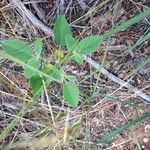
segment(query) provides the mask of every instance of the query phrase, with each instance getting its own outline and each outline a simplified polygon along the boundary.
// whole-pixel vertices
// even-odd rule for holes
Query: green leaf
[[[72,75],[67,75],[66,78],[67,79],[70,81],[75,81],[76,80],[76,76]]]
[[[41,62],[39,59],[32,59],[30,60],[26,63],[30,66],[34,67],[35,69],[39,69]],[[30,78],[34,75],[36,75],[36,73],[32,70],[28,68],[25,68],[24,73],[25,77]]]
[[[66,101],[69,105],[73,107],[77,107],[78,104],[80,99],[79,94],[79,89],[77,85],[75,83],[65,82],[63,86],[63,96]]]
[[[72,35],[70,34],[72,34],[71,31],[70,27],[67,21],[63,15],[61,15],[57,17],[54,28],[54,32],[55,40],[58,45],[65,46],[66,42],[65,44],[65,36],[68,34]]]
[[[65,36],[65,39],[66,45],[68,52],[72,52],[75,48],[77,46],[78,42],[75,38],[72,37],[72,35],[68,34]]]
[[[35,42],[34,43],[34,48],[35,54],[37,58],[40,58],[40,56],[42,52],[43,46],[42,39],[41,38],[37,38]]]
[[[76,62],[82,65],[84,64],[84,62],[81,54],[80,54],[75,51],[74,50],[72,59]]]
[[[82,65],[84,63],[82,57],[82,55],[78,53],[75,49],[75,48],[78,44],[79,43],[76,39],[71,36],[73,35],[66,35],[65,39],[66,43],[66,46],[69,53],[72,53],[73,56],[71,56],[71,59],[78,63]]]
[[[52,79],[56,81],[58,82],[62,82],[64,78],[64,71],[62,69],[58,69],[53,65],[49,64],[45,66],[42,70],[44,72],[54,78]]]
[[[90,36],[86,38],[85,38],[79,42],[80,43],[76,46],[75,51],[76,51],[83,55],[91,54],[92,53],[98,49],[100,45],[103,40],[103,37],[102,36],[94,35],[95,36]]]
[[[15,58],[16,58],[24,62],[25,62],[31,59],[32,57],[32,50],[30,46],[29,47],[28,43],[25,42],[20,40],[14,39],[12,40],[6,40],[2,42],[2,49],[7,53]]]
[[[42,79],[40,76],[41,75],[35,75],[31,77],[30,82],[32,89],[33,95],[35,96],[39,96],[41,91],[42,91],[43,87],[44,87]],[[50,80],[49,79],[49,81],[50,81]]]
[[[43,82],[44,81],[46,86],[48,86],[50,82],[52,79],[40,76],[41,75],[37,74],[33,76],[32,76],[30,80],[31,88],[32,86],[33,95],[35,96],[39,96],[44,87]],[[48,70],[44,67],[41,71],[48,75]]]
[[[44,81],[47,87],[49,85],[51,81],[55,81],[62,82],[64,77],[64,71],[62,70],[57,69],[56,67],[50,64],[49,64],[45,66],[41,71],[46,74],[50,76],[51,77],[53,78],[48,78],[41,76],[38,74],[34,76],[32,76],[30,80],[30,84],[31,84],[34,96],[37,95],[38,97],[40,93],[43,88],[44,87],[43,82]]]

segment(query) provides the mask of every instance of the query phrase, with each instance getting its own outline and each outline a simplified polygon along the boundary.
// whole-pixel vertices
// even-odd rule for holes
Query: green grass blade
[[[135,48],[143,43],[150,38],[150,33],[149,33],[146,35],[138,41],[126,51],[122,54],[120,55],[126,55],[135,49]]]
[[[33,103],[30,101],[27,105],[26,107],[25,107],[20,111],[16,117],[17,118],[14,118],[8,126],[4,129],[0,135],[0,140],[1,140],[7,137],[7,136],[11,131],[16,124],[19,123],[19,122],[23,116],[27,113],[28,109],[32,106]]]
[[[148,57],[148,58],[141,62],[142,63],[138,65],[137,68],[132,71],[127,78],[129,78],[134,75],[134,74],[138,72],[138,70],[139,70],[143,67],[148,63],[150,62],[150,57]]]
[[[97,94],[93,96],[101,96],[105,98],[108,98],[109,100],[119,102],[124,105],[128,105],[136,108],[148,108],[144,106],[139,106],[136,104],[134,104],[124,101],[118,99],[104,94],[99,94],[101,93],[98,94],[94,93]]]
[[[110,31],[102,35],[104,38],[105,39],[106,39],[114,35],[114,34],[118,34],[117,33],[124,30],[134,24],[135,24],[140,21],[144,18],[150,16],[150,10],[147,10],[145,11],[139,15],[134,17],[134,18],[131,19],[121,25]]]
[[[111,132],[105,136],[101,139],[96,142],[95,142],[93,146],[95,147],[97,144],[102,143],[111,137],[116,135],[121,132],[122,132],[132,126],[144,120],[145,120],[145,119],[150,117],[150,113],[148,114],[143,115],[145,116],[140,117],[137,119],[131,122],[129,122],[129,123],[124,125],[118,129]]]
[[[108,40],[105,50],[104,48],[104,56],[103,56],[101,64],[101,68],[104,68],[105,64],[104,65],[106,58],[108,50],[109,42]],[[98,83],[101,73],[101,71],[99,71],[98,77],[96,81],[96,83],[93,90],[92,94],[93,96],[96,92],[96,88],[97,90]]]
[[[143,150],[141,148],[141,146],[136,136],[136,135],[133,130],[132,127],[130,129],[134,140],[139,150]]]

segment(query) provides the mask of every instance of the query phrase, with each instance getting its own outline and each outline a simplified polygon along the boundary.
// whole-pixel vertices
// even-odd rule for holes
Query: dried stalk
[[[78,3],[83,10],[85,10],[87,7],[84,1],[85,0],[77,0],[78,2]]]
[[[17,10],[23,18],[27,18],[33,25],[43,31],[46,35],[50,35],[53,36],[53,30],[44,25],[44,24],[35,17],[33,13],[24,6],[23,3],[18,0],[11,0],[13,3],[17,8]]]
[[[60,14],[63,14],[65,9],[65,4],[64,0],[60,0]]]
[[[131,83],[126,82],[123,80],[110,73],[110,72],[105,69],[101,67],[101,65],[97,63],[89,57],[85,56],[83,56],[84,60],[88,63],[93,67],[98,70],[100,70],[102,74],[111,80],[123,87],[125,87],[133,92],[137,95],[142,98],[148,102],[150,102],[150,96],[146,94],[142,91],[135,87],[130,84]]]
[[[32,3],[32,5],[37,14],[41,21],[42,20],[46,25],[47,21],[45,15],[41,9],[38,5],[37,3]]]
[[[18,116],[4,111],[0,110],[0,116],[3,116],[4,114],[4,116],[17,117],[20,119],[22,119],[22,120],[30,123],[39,127],[46,127],[46,126],[38,122],[33,121],[25,118],[18,117]]]

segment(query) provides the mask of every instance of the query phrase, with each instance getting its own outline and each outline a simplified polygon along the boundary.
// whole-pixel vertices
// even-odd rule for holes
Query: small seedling
[[[78,84],[76,84],[76,77],[71,75],[67,75],[64,71],[62,66],[72,60],[80,64],[84,64],[82,56],[84,55],[88,55],[92,53],[98,49],[102,41],[107,39],[121,31],[122,31],[134,24],[140,21],[146,17],[150,16],[150,10],[148,10],[133,18],[121,25],[112,30],[111,31],[99,36],[99,35],[90,36],[85,38],[80,41],[73,37],[70,27],[64,16],[59,16],[56,21],[54,28],[55,41],[59,48],[59,49],[55,50],[55,65],[47,64],[44,66],[41,65],[43,45],[42,40],[43,39],[37,38],[33,44],[34,46],[32,47],[24,41],[15,39],[4,40],[1,45],[3,51],[0,52],[3,56],[21,65],[24,69],[24,74],[26,78],[28,78],[32,88],[33,93],[33,97],[26,107],[24,107],[5,129],[0,133],[0,140],[4,139],[21,119],[28,111],[28,110],[32,105],[34,99],[39,96],[41,92],[45,86],[49,86],[52,82],[56,82],[62,85],[63,89],[62,90],[63,96],[67,103],[72,107],[77,107],[80,100],[80,96]],[[150,118],[150,114],[146,114],[137,119],[124,125],[117,129],[111,132],[93,144],[93,150],[100,143],[104,143],[105,141],[129,128],[138,123],[148,118]],[[68,134],[74,136],[74,132],[76,134],[80,126],[77,125],[70,129]],[[135,47],[143,42],[150,37],[149,32],[147,35],[135,44]],[[65,56],[61,49],[64,45],[67,49],[67,53]],[[129,105],[129,103],[118,100],[112,98],[107,96],[108,99],[113,99],[111,100],[121,102]],[[125,55],[134,49],[134,46],[124,53]]]
[[[109,32],[102,35],[96,35],[90,36],[85,38],[80,41],[73,37],[70,26],[67,21],[63,15],[58,16],[55,23],[54,29],[54,33],[55,41],[59,48],[59,49],[55,50],[55,65],[47,64],[43,67],[41,67],[41,62],[42,58],[41,55],[43,47],[42,39],[38,38],[35,41],[33,50],[29,44],[21,40],[6,40],[2,42],[3,55],[9,59],[15,62],[20,64],[24,69],[24,75],[29,79],[32,89],[34,97],[39,96],[44,87],[43,80],[47,87],[53,81],[63,85],[61,86],[63,87],[62,91],[64,99],[71,107],[77,107],[80,100],[79,86],[75,83],[76,79],[75,76],[66,75],[61,66],[65,64],[72,60],[82,65],[84,62],[82,56],[91,54],[96,51],[99,47],[102,41],[107,39],[113,35],[140,21],[144,18],[150,15],[150,10],[148,10],[143,13],[133,18],[121,25],[117,27]],[[65,46],[67,49],[67,53],[65,56],[61,49],[62,46]]]

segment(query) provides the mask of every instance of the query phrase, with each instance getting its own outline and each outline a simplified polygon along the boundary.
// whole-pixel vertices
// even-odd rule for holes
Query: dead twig
[[[0,115],[3,116],[3,115],[8,116],[15,117],[16,119],[16,117],[23,120],[24,121],[28,122],[39,127],[46,127],[46,126],[38,122],[33,121],[25,118],[18,117],[18,116],[4,111],[0,110]]]
[[[52,30],[45,25],[35,17],[33,13],[24,6],[23,3],[18,0],[11,0],[11,2],[15,3],[13,4],[17,6],[17,10],[23,18],[25,17],[36,27],[43,31],[46,35],[50,35],[53,36],[53,30]]]
[[[65,4],[64,0],[60,0],[60,14],[63,14],[65,9]]]
[[[110,72],[105,69],[101,67],[101,65],[97,63],[89,57],[85,56],[83,56],[84,60],[88,63],[93,67],[98,70],[100,70],[102,74],[111,80],[123,87],[125,87],[133,92],[137,95],[145,100],[145,101],[150,102],[150,96],[146,94],[142,91],[135,87],[130,84],[131,83],[126,82],[123,80],[110,73]]]
[[[47,23],[45,15],[41,9],[38,5],[39,4],[33,3],[32,4],[33,7],[40,19],[41,20],[45,23]]]
[[[83,10],[85,10],[87,7],[84,1],[85,0],[77,0],[78,2],[78,3]]]

